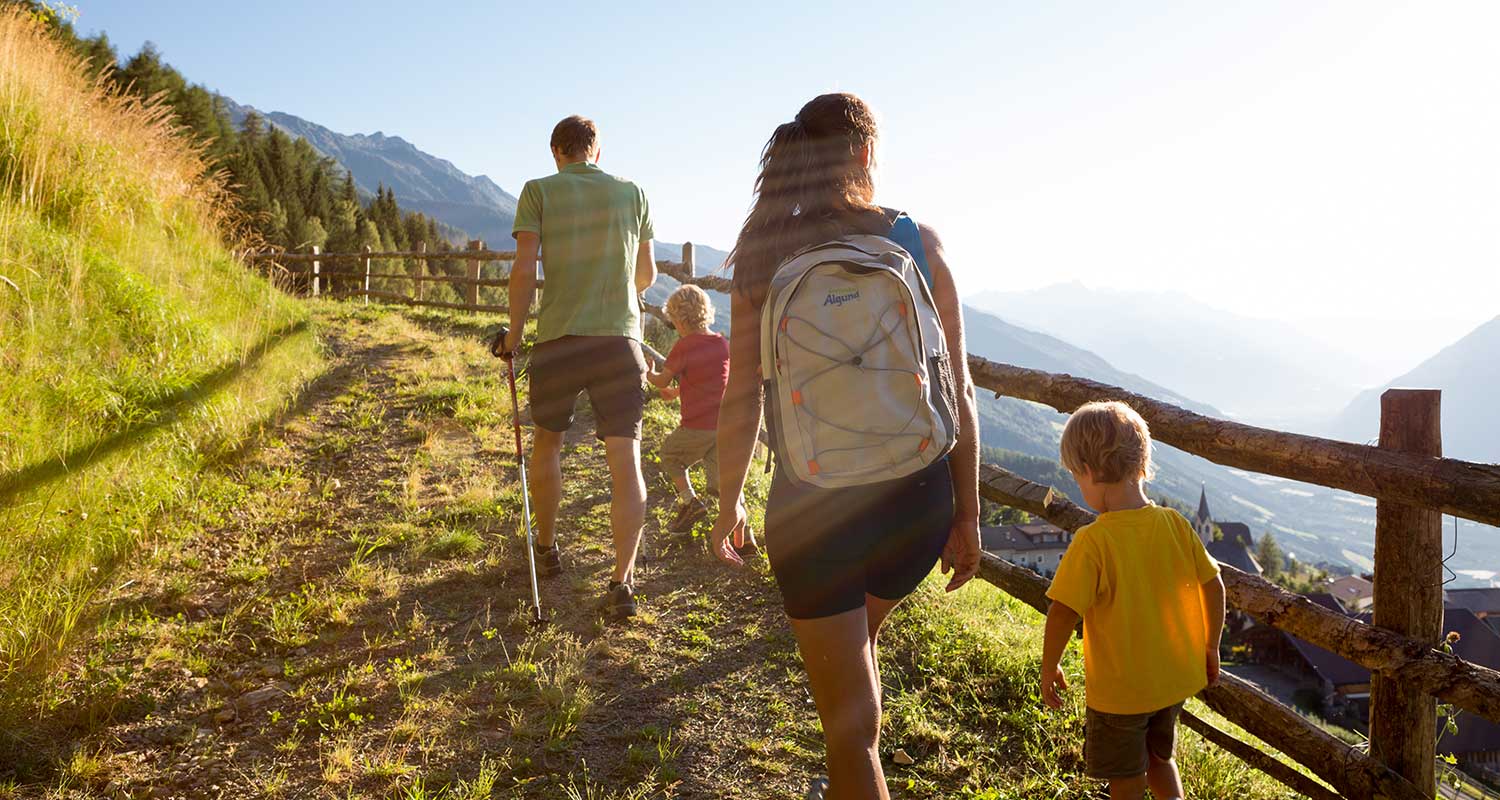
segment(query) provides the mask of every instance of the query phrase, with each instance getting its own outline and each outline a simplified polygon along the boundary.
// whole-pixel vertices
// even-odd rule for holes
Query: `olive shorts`
[[[717,431],[679,427],[666,437],[658,449],[663,469],[675,471],[684,471],[700,461],[704,464],[707,492],[717,494],[718,487]]]
[[[1088,709],[1086,714],[1085,771],[1089,777],[1099,779],[1127,778],[1146,774],[1151,756],[1163,761],[1171,759],[1174,751],[1177,719],[1182,707],[1182,702],[1153,712],[1138,714],[1111,714]]]

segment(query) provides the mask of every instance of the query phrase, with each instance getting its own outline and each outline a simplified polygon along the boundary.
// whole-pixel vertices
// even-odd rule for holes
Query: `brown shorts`
[[[530,402],[533,421],[541,428],[557,433],[568,431],[574,420],[574,408],[580,394],[586,390],[596,418],[596,433],[600,439],[611,437],[640,438],[645,396],[643,382],[646,366],[639,342],[622,336],[567,336],[543,342],[534,348],[530,362]]]
[[[1099,779],[1127,778],[1146,774],[1149,764],[1149,755],[1163,761],[1171,759],[1174,751],[1177,719],[1182,707],[1182,702],[1154,712],[1138,714],[1111,714],[1088,709],[1086,714],[1085,771],[1089,777]]]
[[[679,427],[664,439],[659,450],[662,467],[671,470],[686,470],[701,460],[704,465],[707,491],[711,494],[716,494],[718,489],[717,431]]]

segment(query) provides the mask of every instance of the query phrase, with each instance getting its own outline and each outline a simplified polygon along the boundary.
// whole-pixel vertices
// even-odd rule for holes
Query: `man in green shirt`
[[[536,293],[539,252],[543,263],[545,282],[537,315],[537,341],[530,364],[530,400],[535,432],[528,469],[537,524],[536,554],[539,571],[547,577],[561,573],[562,565],[555,537],[562,482],[560,458],[564,435],[573,423],[573,409],[580,394],[587,390],[596,418],[596,434],[604,441],[611,478],[611,523],[617,563],[604,600],[611,614],[621,618],[634,615],[633,567],[645,518],[646,493],[640,465],[640,432],[645,395],[642,380],[647,367],[640,347],[640,294],[657,278],[652,243],[654,235],[647,198],[637,185],[603,172],[597,165],[600,149],[595,123],[575,115],[556,124],[550,144],[558,173],[526,182],[519,198],[513,231],[517,252],[509,283],[510,333],[503,348],[508,355],[517,350]]]

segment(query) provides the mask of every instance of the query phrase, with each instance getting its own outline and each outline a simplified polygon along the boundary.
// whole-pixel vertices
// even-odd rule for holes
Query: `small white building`
[[[1023,524],[981,528],[981,543],[983,549],[1017,565],[1026,567],[1041,575],[1049,577],[1054,575],[1062,557],[1073,537],[1072,533],[1046,522],[1033,522]]]

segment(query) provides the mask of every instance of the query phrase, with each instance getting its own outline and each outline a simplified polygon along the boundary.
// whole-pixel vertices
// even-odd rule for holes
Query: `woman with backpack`
[[[807,797],[837,800],[886,800],[888,795],[879,754],[881,694],[875,643],[883,621],[941,560],[951,592],[974,576],[979,565],[977,412],[965,357],[961,305],[936,232],[872,201],[876,124],[870,107],[852,94],[826,94],[807,102],[792,121],[778,127],[763,150],[755,200],[729,259],[733,267],[730,372],[719,419],[720,510],[710,543],[715,556],[732,565],[742,565],[729,540],[746,525],[742,493],[765,405],[776,467],[766,511],[764,545],[805,664],[826,740],[828,779],[815,781]]]

